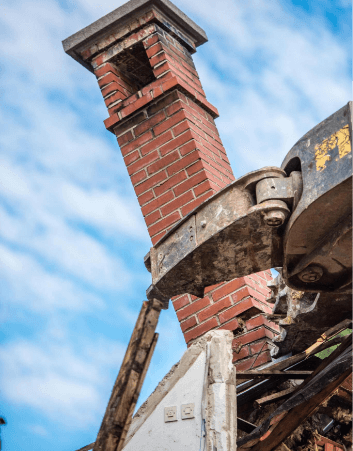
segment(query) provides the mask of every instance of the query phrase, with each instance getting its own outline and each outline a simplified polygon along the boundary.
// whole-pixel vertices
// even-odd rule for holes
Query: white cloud
[[[102,309],[105,305],[103,300],[86,290],[84,290],[71,281],[64,278],[55,272],[51,273],[30,256],[23,253],[14,251],[0,244],[0,251],[2,264],[2,268],[0,276],[1,282],[1,291],[2,304],[7,303],[9,311],[14,311],[16,305],[20,305],[22,310],[29,310],[38,314],[42,314],[53,313],[57,310],[80,311],[88,311],[94,309]]]
[[[48,432],[46,428],[39,424],[34,424],[36,425],[30,425],[28,426],[28,430],[32,431],[35,434],[44,437],[48,435]]]
[[[48,416],[56,422],[63,424],[67,427],[86,429],[91,426],[97,427],[97,417],[106,406],[108,392],[107,381],[111,381],[112,375],[120,365],[123,355],[122,345],[105,339],[96,345],[93,340],[77,352],[68,345],[49,342],[34,343],[29,341],[20,340],[3,346],[0,350],[0,372],[2,392],[5,399],[17,405],[31,407]]]
[[[280,165],[285,155],[300,137],[322,120],[345,104],[350,99],[349,60],[348,48],[325,28],[322,21],[309,16],[306,21],[300,22],[282,8],[279,1],[268,2],[257,0],[236,3],[226,0],[216,3],[211,0],[190,2],[182,0],[179,4],[182,9],[191,13],[196,22],[205,27],[211,40],[195,55],[196,65],[209,98],[219,110],[221,117],[216,121],[227,149],[233,168],[239,176],[249,171],[268,165]]]
[[[93,0],[61,2],[52,0],[6,1],[2,6],[0,38],[2,51],[0,67],[2,77],[0,119],[0,244],[2,289],[1,318],[22,326],[29,316],[35,320],[26,322],[27,329],[14,329],[0,350],[0,385],[4,399],[17,407],[31,407],[55,422],[61,420],[67,428],[97,428],[126,346],[96,336],[95,315],[111,324],[115,321],[119,338],[121,322],[133,325],[137,315],[125,300],[135,294],[135,280],[144,280],[145,276],[132,271],[136,252],[141,259],[149,245],[148,235],[116,141],[103,127],[107,113],[94,76],[64,53],[60,41],[124,3],[123,0],[103,2]],[[349,92],[348,57],[347,47],[324,26],[324,21],[310,18],[304,21],[289,15],[280,1],[251,0],[247,1],[175,0],[178,6],[204,27],[211,41],[201,47],[194,59],[209,100],[213,102],[222,114],[217,124],[237,176],[269,164],[279,165],[291,146],[309,129],[348,101]],[[180,356],[185,346],[175,313],[162,311],[159,328],[160,337],[141,396],[142,402]],[[34,434],[45,437],[46,430],[35,424],[28,424]],[[128,248],[130,261],[118,249],[117,242]],[[109,305],[109,299],[118,294],[116,306]],[[90,330],[89,338],[84,336],[82,330]],[[120,338],[127,344],[128,336]]]

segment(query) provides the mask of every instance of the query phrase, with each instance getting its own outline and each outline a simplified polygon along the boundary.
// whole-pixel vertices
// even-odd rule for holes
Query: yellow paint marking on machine
[[[351,147],[350,138],[349,127],[350,126],[346,125],[338,131],[332,134],[329,138],[325,139],[322,143],[315,146],[315,153],[316,167],[317,171],[323,171],[326,167],[326,162],[331,160],[330,152],[336,148],[338,148],[339,160],[351,152]],[[338,161],[338,159],[335,160]]]

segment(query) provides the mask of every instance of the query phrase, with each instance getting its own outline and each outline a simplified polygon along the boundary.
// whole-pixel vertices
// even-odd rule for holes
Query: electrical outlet
[[[165,407],[164,412],[164,421],[166,422],[170,422],[177,421],[177,407],[175,406],[171,406],[173,407]]]
[[[188,403],[190,404],[185,404],[181,406],[181,419],[189,419],[194,418],[194,403]]]

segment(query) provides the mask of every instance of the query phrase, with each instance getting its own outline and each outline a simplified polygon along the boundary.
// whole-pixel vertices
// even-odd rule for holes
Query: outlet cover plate
[[[170,422],[177,421],[177,408],[176,406],[172,406],[170,407],[165,407],[164,412],[164,421],[166,422]]]
[[[185,404],[181,406],[181,420],[194,418],[194,403],[188,403],[190,404]]]

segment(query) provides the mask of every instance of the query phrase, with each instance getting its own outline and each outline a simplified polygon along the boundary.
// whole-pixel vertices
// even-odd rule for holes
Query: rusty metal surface
[[[256,195],[257,203],[261,203],[267,200],[281,200],[287,203],[292,207],[294,199],[300,199],[302,192],[302,181],[301,172],[297,171],[293,171],[290,175],[290,177],[284,178],[268,178],[264,179],[257,183],[256,188]]]
[[[274,304],[273,309],[273,314],[267,317],[281,326],[281,333],[272,340],[277,345],[272,354],[277,358],[290,352],[296,354],[301,352],[308,348],[308,346],[316,340],[329,328],[352,316],[352,304],[350,294],[316,293],[306,292],[294,290],[287,286],[280,273],[274,280],[269,282],[268,285],[271,290],[271,296],[267,302]],[[281,272],[280,267],[276,269]]]
[[[279,200],[270,200],[256,205],[256,183],[266,177],[283,178],[286,173],[278,168],[268,167],[248,174],[229,185],[192,212],[176,225],[150,252],[151,267],[153,287],[167,297],[187,292],[202,297],[204,287],[212,284],[276,266],[281,263],[281,237],[277,230],[265,224],[266,213],[275,210],[281,212],[286,216],[290,213],[285,203]]]
[[[351,216],[352,206],[352,163],[351,140],[352,132],[350,102],[310,131],[289,151],[281,167],[289,174],[293,170],[301,170],[303,181],[303,193],[299,202],[288,222],[284,239],[284,254],[283,275],[288,285],[296,290],[330,292],[347,291],[351,290],[352,254],[351,240],[352,236]],[[322,275],[310,282],[306,274],[301,276],[302,271],[310,272],[310,267],[314,267],[312,271],[318,273],[317,267],[322,269]]]

